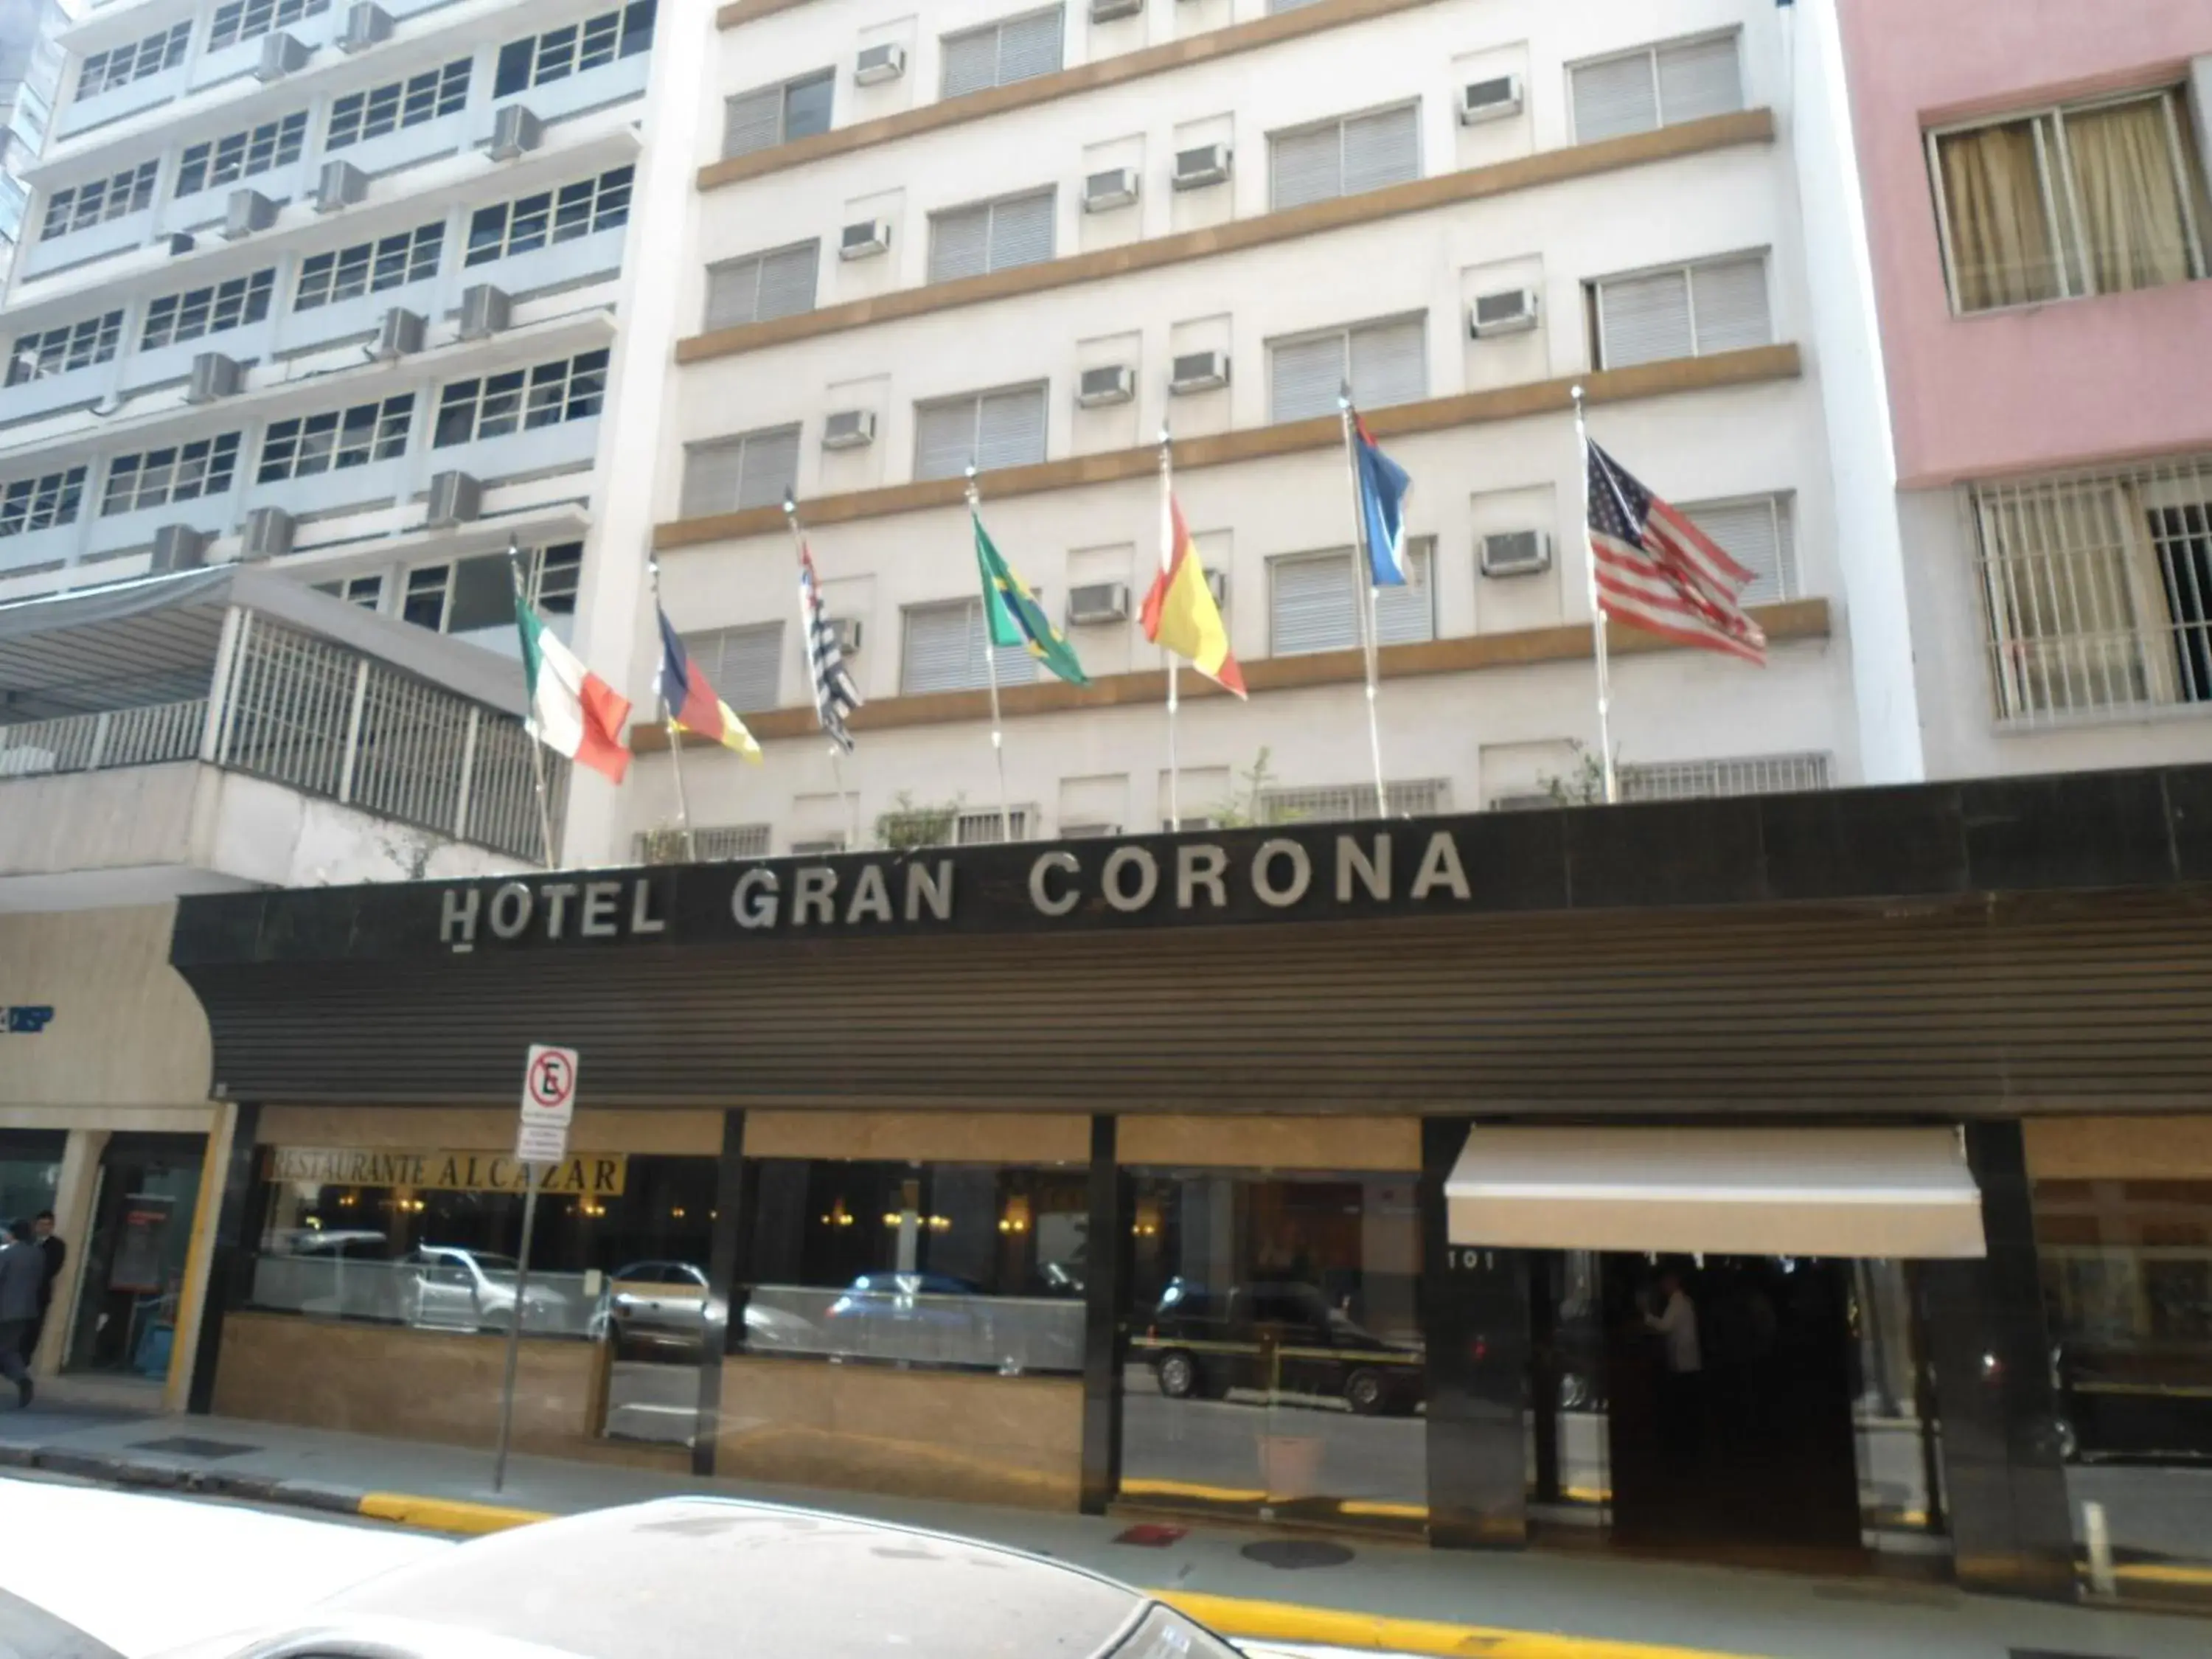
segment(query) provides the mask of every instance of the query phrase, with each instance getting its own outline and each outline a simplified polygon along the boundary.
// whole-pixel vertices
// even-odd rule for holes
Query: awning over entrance
[[[1946,1128],[1848,1129],[1694,1129],[1498,1127],[1474,1129],[1447,1182],[1449,1240],[1455,1244],[1537,1249],[1876,1258],[1980,1257],[1985,1254],[1979,1196],[1956,1131]]]

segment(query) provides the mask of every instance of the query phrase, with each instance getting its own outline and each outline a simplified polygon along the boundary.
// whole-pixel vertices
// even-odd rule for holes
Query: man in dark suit
[[[56,1236],[54,1214],[51,1210],[40,1212],[33,1223],[33,1241],[44,1260],[37,1312],[24,1333],[21,1356],[27,1364],[33,1363],[46,1320],[67,1254],[65,1243]]]

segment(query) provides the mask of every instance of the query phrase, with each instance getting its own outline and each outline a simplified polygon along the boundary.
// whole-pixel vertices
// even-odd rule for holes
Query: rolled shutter
[[[780,705],[783,623],[775,622],[725,630],[720,637],[720,659],[711,681],[724,702],[740,713],[774,708]]]
[[[1350,196],[1419,178],[1419,105],[1409,105],[1348,119],[1343,125],[1342,193]]]
[[[988,269],[995,270],[1049,260],[1054,253],[1055,194],[1050,190],[994,203],[990,208]]]
[[[756,320],[764,320],[809,312],[815,309],[820,254],[818,240],[803,244],[761,257],[759,289]]]
[[[1346,549],[1326,553],[1276,559],[1271,562],[1271,654],[1279,657],[1358,647],[1360,637],[1358,605],[1364,601],[1364,591],[1356,586],[1352,555]]]
[[[1794,597],[1796,585],[1787,499],[1769,495],[1753,500],[1683,508],[1685,514],[1729,556],[1754,574],[1741,596],[1742,604],[1765,604]]]
[[[760,255],[709,266],[708,272],[708,289],[704,326],[710,330],[750,323],[758,319],[763,260]]]
[[[1739,110],[1744,106],[1736,35],[1733,34],[1661,48],[1656,55],[1660,120],[1665,125],[1674,125]]]
[[[1425,319],[1416,318],[1353,328],[1349,336],[1350,378],[1354,402],[1364,409],[1419,400],[1426,395]]]
[[[1757,256],[1694,267],[1689,275],[1694,302],[1696,349],[1700,356],[1771,343],[1772,337],[1765,259]]]
[[[1672,270],[1644,276],[1616,279],[1601,283],[1598,292],[1601,332],[1602,368],[1609,369],[1692,356],[1697,343],[1691,319],[1689,283],[1686,271]]]
[[[928,282],[944,282],[984,274],[989,268],[991,207],[985,204],[936,214],[932,216]]]
[[[1058,8],[1006,21],[1000,25],[996,83],[1001,85],[1055,71],[1061,67],[1065,25],[1062,9]]]
[[[999,27],[996,24],[942,38],[941,97],[955,97],[988,88],[996,83],[999,48]]]
[[[781,140],[783,89],[780,85],[729,99],[726,106],[724,157],[735,157],[775,147]]]
[[[978,469],[985,471],[1035,464],[1045,459],[1047,414],[1045,388],[1040,386],[986,395],[981,400],[976,449]]]
[[[1585,143],[1655,129],[1659,124],[1659,108],[1651,54],[1645,50],[1628,56],[1578,66],[1571,72],[1576,142]]]
[[[972,677],[969,671],[972,642],[980,631],[980,605],[975,600],[952,604],[909,607],[904,613],[904,637],[900,683],[902,696],[965,689],[983,680],[979,654]]]
[[[964,471],[976,451],[977,400],[972,397],[917,407],[915,477],[918,480],[957,477]]]
[[[1345,379],[1345,337],[1334,333],[1314,338],[1277,344],[1271,349],[1271,419],[1277,422],[1291,422],[1338,411],[1338,400]]]
[[[1435,636],[1432,538],[1422,538],[1407,547],[1407,581],[1401,585],[1379,586],[1375,599],[1377,643],[1386,645],[1426,641]]]
[[[696,518],[733,510],[738,501],[744,443],[743,439],[689,446],[685,453],[680,510],[684,518]]]
[[[781,504],[787,490],[794,490],[801,428],[795,423],[788,427],[752,434],[746,438],[738,480],[736,506],[741,509]]]
[[[1270,143],[1270,205],[1279,211],[1343,193],[1343,136],[1341,124],[1333,123],[1326,127],[1273,136]]]

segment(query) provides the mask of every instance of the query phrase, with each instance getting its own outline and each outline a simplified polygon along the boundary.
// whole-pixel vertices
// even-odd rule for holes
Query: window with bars
[[[351,576],[325,583],[314,584],[316,590],[343,599],[362,608],[374,611],[380,609],[385,580],[382,573],[377,572]]]
[[[1649,131],[1742,109],[1745,106],[1736,33],[1731,33],[1644,46],[1633,51],[1570,66],[1571,93],[1576,141],[1583,143]]]
[[[1648,362],[1703,356],[1768,344],[1773,339],[1765,254],[1736,256],[1660,270],[1599,279],[1588,285],[1591,337],[1596,345],[1596,369],[1613,369]]]
[[[405,451],[414,410],[415,398],[411,392],[319,414],[272,422],[264,434],[256,481],[268,483],[361,466],[399,457]]]
[[[1348,382],[1355,405],[1369,409],[1421,399],[1426,396],[1425,316],[1414,316],[1356,325],[1268,343],[1272,421],[1282,422],[1338,413],[1340,392]]]
[[[1051,259],[1054,251],[1055,191],[1048,188],[933,214],[927,280],[934,283]]]
[[[1275,557],[1269,561],[1271,654],[1278,657],[1358,647],[1361,645],[1361,609],[1368,603],[1368,585],[1351,549],[1337,549]],[[1377,588],[1374,603],[1379,646],[1415,642],[1434,639],[1433,537],[1409,538],[1407,551],[1407,581]]]
[[[1375,790],[1371,782],[1336,786],[1273,788],[1261,791],[1258,802],[1261,822],[1271,824],[1370,819],[1376,816]],[[1437,816],[1450,811],[1450,792],[1449,780],[1432,779],[1387,782],[1383,790],[1388,817],[1394,818]]]
[[[781,696],[783,625],[780,621],[684,635],[684,643],[689,659],[698,666],[722,699],[740,713],[777,708]]]
[[[270,312],[275,272],[272,266],[252,274],[153,300],[149,306],[142,333],[140,349],[151,350],[263,320]]]
[[[241,440],[236,432],[115,458],[108,465],[100,511],[103,516],[112,516],[228,492],[234,482]]]
[[[597,416],[601,411],[609,353],[603,349],[532,367],[449,384],[442,390],[432,446],[448,447]]]
[[[990,684],[994,667],[1000,686],[1030,683],[1036,678],[1037,663],[1024,646],[989,647],[981,597],[907,607],[902,612],[902,696],[982,688]]]
[[[951,98],[1054,72],[1061,67],[1065,27],[1063,9],[1054,7],[941,37],[941,97]]]
[[[772,826],[764,823],[692,827],[688,830],[669,828],[638,832],[634,840],[635,861],[647,865],[684,864],[692,861],[731,861],[769,857]]]
[[[1270,206],[1278,211],[1316,201],[1360,193],[1419,178],[1419,106],[1417,100],[1376,112],[1346,117],[1270,136]]]
[[[215,9],[206,49],[210,52],[266,34],[307,17],[322,14],[329,10],[330,0],[229,0]]]
[[[1720,760],[1620,765],[1616,775],[1620,799],[1626,802],[1745,796],[1825,790],[1830,787],[1830,756],[1819,751]]]
[[[996,808],[955,814],[952,827],[952,845],[986,845],[1024,841],[1030,837],[1038,816],[1034,809],[1025,806],[1012,806],[1003,811]]]
[[[76,99],[82,101],[163,71],[184,61],[194,22],[189,19],[122,46],[89,54],[83,59],[76,88]]]
[[[2134,290],[2203,277],[2208,274],[2202,219],[2202,169],[2181,88],[2164,89],[2029,112],[1929,134],[1927,142],[1953,309],[1963,313]]]
[[[304,110],[217,138],[190,145],[183,149],[173,196],[180,198],[206,189],[233,183],[296,161],[303,153],[307,116]]]
[[[33,477],[20,479],[0,485],[0,538],[33,532],[76,522],[82,500],[88,468],[79,465]]]
[[[819,239],[708,266],[704,326],[710,330],[753,323],[810,312],[816,307],[820,251]]]
[[[1801,597],[1794,540],[1792,497],[1784,493],[1679,506],[1679,509],[1735,562],[1753,574],[1740,598],[1746,605],[1770,603]]]
[[[682,517],[691,518],[780,504],[794,488],[802,427],[795,423],[686,446],[680,507]]]
[[[428,279],[436,275],[442,252],[444,224],[441,222],[342,249],[308,256],[301,262],[294,307],[295,313]]]
[[[547,191],[477,210],[471,216],[465,266],[474,266],[626,225],[629,212],[635,168],[626,166]]]
[[[459,112],[466,106],[473,60],[463,58],[404,79],[337,98],[332,104],[325,149],[337,150]]]
[[[9,386],[49,378],[112,360],[117,351],[124,314],[120,308],[76,322],[15,337],[5,375],[5,384]]]
[[[1976,485],[1969,492],[1997,718],[2034,726],[2118,711],[2212,702],[2212,456],[2052,480]]]
[[[981,471],[1034,464],[1045,459],[1047,429],[1047,386],[1035,385],[916,404],[916,479],[961,477],[971,462]]]
[[[494,94],[496,99],[611,64],[618,59],[651,50],[656,9],[654,0],[635,0],[634,3],[504,46],[497,59]]]
[[[730,98],[726,103],[723,155],[726,158],[748,155],[827,131],[831,125],[835,71],[824,70]]]
[[[41,240],[52,240],[151,207],[160,165],[157,160],[149,160],[105,179],[55,190],[48,198],[41,228]]]

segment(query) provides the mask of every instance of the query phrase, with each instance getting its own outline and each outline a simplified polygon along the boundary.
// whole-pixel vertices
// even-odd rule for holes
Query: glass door
[[[205,1142],[200,1136],[117,1133],[107,1140],[96,1175],[82,1287],[64,1364],[68,1370],[164,1378],[168,1370],[185,1266],[194,1223]]]

